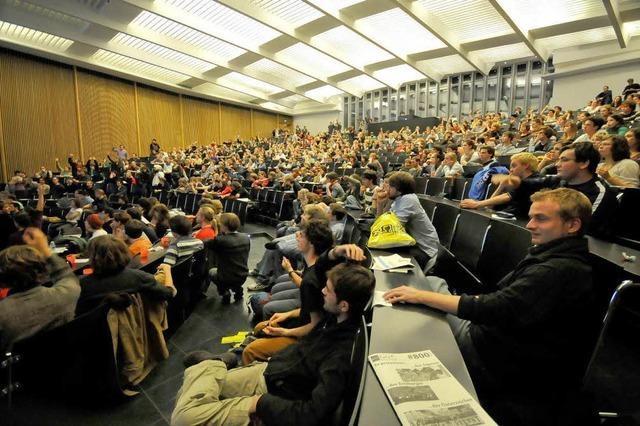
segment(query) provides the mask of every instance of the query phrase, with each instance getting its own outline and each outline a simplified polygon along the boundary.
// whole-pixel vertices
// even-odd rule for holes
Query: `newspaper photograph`
[[[407,353],[382,353],[370,355],[369,360],[386,394],[403,426],[458,426],[497,425],[490,417],[430,350]]]

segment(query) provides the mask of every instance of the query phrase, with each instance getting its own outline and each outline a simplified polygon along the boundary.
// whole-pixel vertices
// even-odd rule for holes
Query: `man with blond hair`
[[[497,284],[498,290],[492,293],[477,295],[450,295],[444,280],[432,279],[428,282],[431,292],[404,286],[388,291],[384,296],[387,301],[421,304],[444,311],[460,348],[482,404],[499,424],[537,425],[544,424],[564,424],[553,420],[555,405],[578,392],[592,347],[593,330],[597,330],[598,314],[595,304],[588,245],[583,233],[591,218],[591,203],[583,193],[567,188],[560,188],[553,190],[543,190],[532,195],[527,228],[531,234],[533,246],[526,257],[506,276]]]
[[[491,197],[485,200],[478,201],[471,199],[466,199],[461,201],[461,207],[473,209],[484,207],[493,207],[508,204],[504,210],[519,217],[524,217],[528,214],[532,192],[527,190],[528,186],[522,186],[514,190],[508,191],[502,181],[502,175],[495,175],[492,180],[494,184],[498,184],[498,187]],[[538,160],[532,153],[519,153],[511,156],[510,172],[510,176],[516,176],[520,179],[525,181],[530,178],[534,178],[538,176]]]

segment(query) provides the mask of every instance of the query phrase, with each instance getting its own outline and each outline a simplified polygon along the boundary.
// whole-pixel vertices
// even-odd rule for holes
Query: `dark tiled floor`
[[[154,369],[140,386],[141,393],[125,403],[107,408],[89,408],[38,397],[30,397],[19,393],[14,402],[13,409],[8,413],[4,407],[0,407],[0,425],[15,426],[138,426],[167,426],[175,403],[175,396],[182,382],[182,359],[186,352],[203,349],[216,353],[228,350],[230,346],[220,344],[221,337],[237,333],[238,331],[251,329],[250,320],[246,305],[249,293],[245,291],[245,300],[225,306],[221,304],[214,286],[208,290],[208,298],[200,302],[193,313],[169,340],[170,357]],[[273,229],[254,224],[245,224],[244,232],[253,233],[249,264],[252,269],[264,254],[264,244],[271,238],[261,233],[273,234]],[[250,277],[244,287],[254,280]]]

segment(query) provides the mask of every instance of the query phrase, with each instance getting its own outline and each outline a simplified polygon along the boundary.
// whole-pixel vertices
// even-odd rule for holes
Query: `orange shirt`
[[[193,234],[194,237],[201,240],[207,240],[216,238],[217,235],[215,229],[213,229],[211,225],[205,225],[198,231]]]
[[[139,254],[144,248],[149,249],[152,247],[152,243],[146,238],[144,236],[139,238],[129,245],[129,250],[132,256],[135,256]]]

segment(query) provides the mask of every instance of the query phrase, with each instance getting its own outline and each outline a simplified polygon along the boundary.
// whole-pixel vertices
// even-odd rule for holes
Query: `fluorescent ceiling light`
[[[235,11],[219,3],[209,0],[161,0],[171,5],[179,8],[198,18],[206,21],[217,29],[223,31],[228,35],[224,38],[236,44],[247,46],[257,50],[259,46],[275,38],[279,37],[281,33],[253,19]]]
[[[443,75],[459,73],[474,70],[469,63],[459,55],[455,54],[444,57],[431,59],[418,62],[418,65],[427,69],[432,70],[436,73]]]
[[[60,52],[64,51],[74,42],[70,40],[43,32],[12,24],[6,22],[0,21],[0,38],[8,41],[32,46],[44,49],[57,51]]]
[[[391,59],[393,56],[345,26],[341,25],[311,38],[314,45],[323,50],[330,51],[344,61],[357,67],[362,68],[366,65]]]
[[[495,9],[488,0],[416,0],[420,5],[438,18],[451,33],[456,35],[457,40],[461,43],[494,37],[513,33],[512,28]]]
[[[551,51],[562,48],[570,47],[611,40],[617,39],[613,28],[609,27],[602,27],[573,33],[538,39],[538,42],[542,47]]]
[[[251,64],[244,68],[247,72],[255,73],[257,75],[264,75],[268,81],[272,81],[277,84],[286,85],[300,86],[315,81],[315,79],[278,63],[266,58],[264,58]]]
[[[299,68],[309,69],[309,74],[322,76],[324,78],[344,72],[353,68],[305,44],[300,42],[293,45],[277,53],[276,57],[278,60],[288,64],[294,64]]]
[[[356,21],[356,28],[381,45],[385,46],[391,51],[398,55],[403,56],[413,53],[428,51],[440,48],[445,47],[444,43],[411,17],[399,8],[395,8]]]
[[[200,73],[213,69],[215,65],[199,59],[144,40],[123,33],[119,33],[108,43],[118,46],[126,46],[138,49],[142,52],[152,56],[157,56],[166,60],[172,61],[192,68]]]
[[[245,53],[247,51],[224,41],[192,29],[188,27],[147,11],[142,11],[129,25],[136,25],[142,28],[159,33],[163,35],[180,41],[184,43],[206,51],[211,52],[226,61],[229,61]]]
[[[275,16],[294,28],[301,26],[324,16],[322,12],[307,4],[299,0],[250,0],[250,4],[262,9]]]
[[[534,55],[533,54],[524,42],[514,44],[491,48],[473,51],[473,54],[483,58],[484,62],[491,63],[524,58],[526,58]]]
[[[244,75],[236,72],[232,72],[217,79],[220,84],[234,88],[236,87],[240,90],[250,93],[258,93],[263,99],[267,95],[283,91],[283,89],[265,82]]]
[[[305,95],[311,98],[316,99],[326,99],[336,95],[343,94],[343,91],[332,86],[326,85],[306,92]]]
[[[416,80],[424,79],[425,76],[408,65],[404,64],[379,70],[374,72],[373,75],[376,79],[383,81],[393,88],[397,88],[403,83]]]
[[[340,10],[356,4],[361,3],[366,0],[310,0],[315,4],[322,9],[334,14],[338,13]]]
[[[144,77],[164,83],[177,84],[189,78],[189,76],[135,59],[105,50],[101,49],[91,56],[95,63],[107,67],[136,76]]]
[[[341,81],[340,85],[345,87],[351,92],[363,92],[368,91],[382,87],[382,84],[378,81],[372,78],[367,75],[361,75],[347,80]]]
[[[532,29],[551,26],[553,25],[606,15],[602,0],[500,0],[500,3],[507,13],[520,28],[525,32]]]

